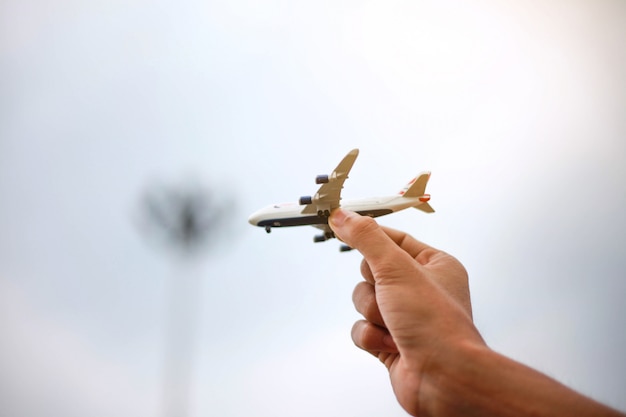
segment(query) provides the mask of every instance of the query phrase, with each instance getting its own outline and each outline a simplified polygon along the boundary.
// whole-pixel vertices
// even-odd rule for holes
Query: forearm
[[[554,380],[528,367],[496,353],[485,346],[468,345],[447,354],[443,352],[426,370],[420,393],[420,409],[426,416],[493,416],[514,417],[529,416],[544,417],[577,416],[581,417],[590,416],[623,417],[624,415],[576,392]]]

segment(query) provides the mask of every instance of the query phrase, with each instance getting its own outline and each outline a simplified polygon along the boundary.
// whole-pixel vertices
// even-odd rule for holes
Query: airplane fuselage
[[[302,213],[303,207],[296,203],[284,203],[266,207],[252,214],[249,219],[250,223],[255,226],[264,227],[268,230],[274,227],[282,227],[308,225],[315,225],[328,224],[328,217]],[[410,198],[399,196],[391,196],[389,197],[382,197],[353,200],[347,201],[341,205],[342,208],[372,217],[377,217],[399,211],[407,208],[416,206],[423,202],[418,198]]]

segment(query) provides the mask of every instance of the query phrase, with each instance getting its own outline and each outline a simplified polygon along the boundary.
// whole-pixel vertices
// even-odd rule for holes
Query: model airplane
[[[295,203],[277,204],[262,209],[250,215],[249,222],[255,226],[264,227],[268,234],[273,227],[281,227],[311,225],[320,229],[324,232],[314,237],[314,242],[322,242],[335,237],[333,232],[328,223],[328,218],[333,209],[340,207],[371,217],[378,217],[412,207],[428,213],[434,212],[433,208],[428,204],[431,195],[425,193],[425,189],[430,176],[430,172],[423,173],[411,180],[398,195],[386,197],[378,197],[341,202],[341,191],[351,169],[358,155],[358,149],[354,149],[348,153],[330,175],[318,175],[315,182],[322,185],[314,196],[304,196],[299,198],[299,205]],[[345,251],[351,249],[344,245],[340,250]]]

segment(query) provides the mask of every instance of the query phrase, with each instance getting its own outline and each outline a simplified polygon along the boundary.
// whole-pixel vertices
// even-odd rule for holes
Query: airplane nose
[[[258,225],[259,221],[259,213],[258,211],[254,213],[248,218],[248,221],[251,225],[256,226]]]

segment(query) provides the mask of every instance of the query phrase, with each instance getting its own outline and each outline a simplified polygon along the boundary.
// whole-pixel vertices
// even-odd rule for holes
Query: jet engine
[[[312,197],[310,196],[302,196],[301,198],[300,196],[299,203],[301,205],[308,205],[312,204]]]
[[[315,235],[314,238],[314,242],[316,243],[323,242],[327,240],[326,236],[323,234],[319,235]]]
[[[318,175],[315,180],[316,184],[321,184],[330,182],[329,181],[329,176],[327,175]]]

